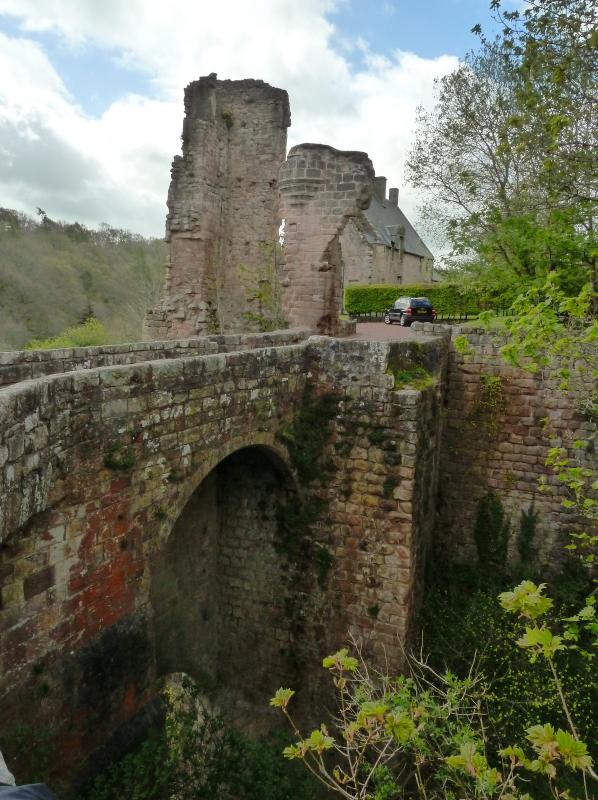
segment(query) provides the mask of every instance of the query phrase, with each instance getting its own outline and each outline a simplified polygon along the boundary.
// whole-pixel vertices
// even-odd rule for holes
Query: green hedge
[[[344,299],[345,309],[349,315],[362,314],[382,313],[398,298],[404,296],[423,296],[428,297],[439,314],[445,315],[456,314],[475,314],[480,310],[481,306],[479,295],[473,290],[462,284],[440,283],[439,284],[389,285],[357,285],[345,287]]]

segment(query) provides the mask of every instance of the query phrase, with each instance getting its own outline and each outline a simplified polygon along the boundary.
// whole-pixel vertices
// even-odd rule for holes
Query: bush
[[[446,316],[454,315],[475,314],[480,310],[480,299],[478,295],[464,284],[441,283],[441,284],[388,285],[348,286],[345,290],[344,302],[347,313],[352,315],[357,314],[382,313],[397,299],[402,296],[425,296],[429,298],[438,312]]]
[[[150,735],[136,750],[108,767],[93,779],[79,796],[77,800],[167,800],[212,800],[216,798],[223,800],[316,800],[321,796],[317,782],[297,764],[288,764],[281,755],[283,747],[291,743],[291,735],[285,732],[275,732],[259,738],[251,738],[232,727],[223,717],[208,710],[203,703],[198,686],[185,675],[180,681],[171,681],[165,692],[167,708],[165,723]]]
[[[81,324],[76,326],[69,327],[58,336],[46,339],[33,339],[27,345],[26,349],[30,350],[39,349],[56,349],[78,347],[85,347],[98,346],[110,343],[111,337],[103,323],[92,317]]]
[[[493,747],[497,749],[510,741],[524,743],[527,728],[539,720],[558,726],[565,724],[561,703],[548,665],[540,660],[532,664],[527,654],[517,644],[522,629],[513,618],[505,614],[497,602],[497,595],[514,579],[498,569],[494,578],[470,566],[447,566],[443,562],[443,567],[429,570],[423,613],[423,641],[432,666],[439,670],[449,670],[456,674],[465,674],[476,659],[485,682],[484,699],[487,735]],[[598,739],[598,713],[594,662],[575,649],[568,649],[558,653],[558,666],[566,697],[575,718],[581,738],[590,744],[590,752],[595,758]],[[573,562],[562,575],[552,577],[549,588],[555,599],[554,617],[572,612],[591,588],[586,575]]]

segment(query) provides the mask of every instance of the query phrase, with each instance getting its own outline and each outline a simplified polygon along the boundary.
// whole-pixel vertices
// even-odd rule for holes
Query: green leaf
[[[529,767],[530,763],[521,747],[514,745],[516,746],[510,746],[499,751],[500,755],[505,758],[508,758],[514,767],[519,766]]]
[[[556,741],[558,745],[561,757],[566,765],[574,769],[587,770],[592,764],[592,760],[587,751],[587,746],[582,742],[575,739],[571,733],[559,729],[556,733]]]
[[[286,708],[290,700],[295,693],[295,691],[291,689],[279,688],[276,692],[274,696],[270,700],[270,705],[274,707]]]
[[[525,618],[536,619],[546,613],[553,606],[553,601],[542,594],[546,584],[541,584],[537,585],[531,581],[525,580],[511,591],[504,592],[499,595],[499,600],[503,608],[509,613],[513,613]]]
[[[322,663],[324,668],[329,669],[334,669],[341,671],[353,672],[357,670],[359,664],[358,660],[348,655],[348,650],[344,648],[332,655],[324,658]]]
[[[389,708],[386,704],[374,701],[366,701],[361,706],[357,718],[357,724],[361,726],[368,725],[368,723],[375,721],[380,723],[384,722],[385,715]]]
[[[527,738],[530,742],[536,751],[538,751],[544,747],[554,744],[556,741],[555,739],[556,733],[553,727],[548,723],[542,725],[538,724],[530,727],[527,730]]]
[[[540,628],[536,627],[530,628],[526,628],[525,634],[517,642],[518,646],[525,648],[534,648],[540,651],[547,658],[552,658],[557,651],[564,649],[562,642],[562,637],[553,635],[550,629],[542,627]]]
[[[409,716],[403,713],[397,713],[393,712],[386,715],[385,726],[389,734],[400,743],[405,744],[412,738],[416,730],[415,724]]]
[[[283,755],[286,759],[291,760],[295,759],[304,758],[305,754],[305,750],[301,742],[297,744],[285,747],[283,751]]]
[[[320,754],[334,746],[334,739],[327,734],[327,729],[322,725],[321,729],[317,729],[313,730],[309,737],[302,742],[306,747],[309,750]]]

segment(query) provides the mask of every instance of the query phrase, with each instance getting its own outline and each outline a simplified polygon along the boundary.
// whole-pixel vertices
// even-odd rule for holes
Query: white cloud
[[[379,174],[386,173],[391,184],[401,185],[403,166],[412,133],[416,105],[430,102],[434,77],[456,67],[456,58],[447,56],[432,60],[398,52],[388,59],[366,51],[364,66],[357,71],[344,56],[349,47],[325,16],[336,4],[329,0],[262,0],[209,3],[198,0],[173,0],[168,4],[154,0],[52,0],[0,0],[0,13],[11,14],[19,21],[26,37],[28,31],[52,31],[68,48],[103,47],[113,59],[148,75],[154,88],[153,96],[123,95],[98,118],[87,117],[70,95],[39,44],[27,38],[0,38],[0,152],[11,151],[10,166],[0,171],[0,203],[30,211],[38,204],[52,215],[94,223],[104,220],[145,233],[162,234],[171,157],[178,151],[182,117],[182,88],[191,80],[214,71],[222,78],[258,77],[289,90],[293,120],[288,144],[317,140],[344,149],[367,149]],[[53,194],[51,181],[59,176],[49,168],[53,151],[63,177]],[[414,193],[402,190],[402,204],[408,214],[414,215]],[[35,141],[45,140],[34,159]],[[24,169],[23,158],[29,158],[29,169]]]

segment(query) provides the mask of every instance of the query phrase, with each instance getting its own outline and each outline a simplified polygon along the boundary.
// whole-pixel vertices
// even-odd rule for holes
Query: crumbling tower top
[[[278,173],[286,153],[287,128],[291,124],[288,93],[259,80],[218,80],[214,73],[189,84],[185,90],[185,115],[182,134],[182,155],[175,157],[172,165],[165,236],[170,243],[170,255],[164,298],[159,306],[149,312],[146,322],[147,331],[151,336],[177,338],[206,333],[245,330],[268,323],[267,317],[276,313],[272,297],[264,301],[264,288],[276,268],[275,253],[279,224],[278,201]]]

